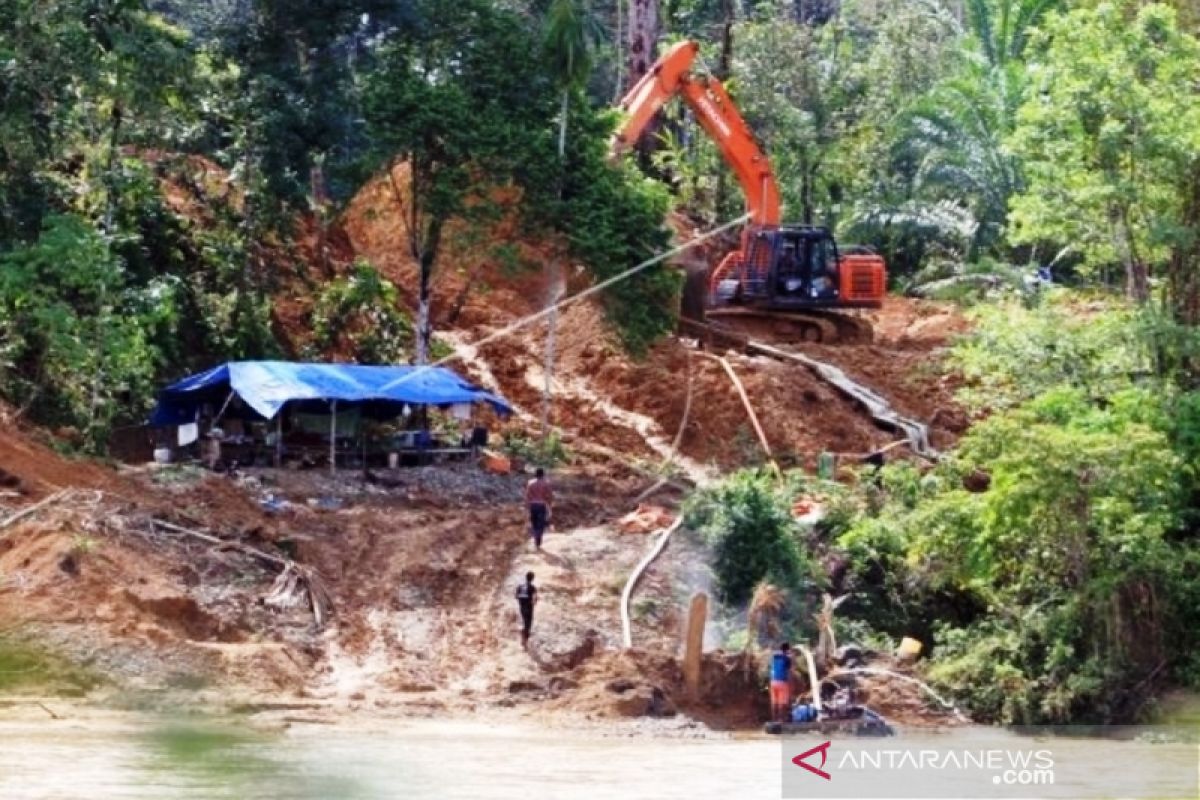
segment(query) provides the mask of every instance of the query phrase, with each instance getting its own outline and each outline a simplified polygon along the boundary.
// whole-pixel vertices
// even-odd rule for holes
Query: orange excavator
[[[841,253],[828,228],[804,225],[782,225],[780,192],[770,163],[719,79],[693,70],[700,45],[687,40],[672,46],[628,92],[620,104],[627,116],[612,142],[614,156],[632,147],[658,111],[675,96],[681,97],[720,149],[742,187],[750,220],[743,230],[739,249],[726,255],[701,284],[705,296],[702,304],[704,319],[770,336],[825,342],[871,339],[871,327],[863,319],[838,311],[881,307],[886,290],[886,271],[883,259],[872,252]],[[695,309],[689,312],[686,295],[696,292],[685,290],[684,317],[695,316]]]

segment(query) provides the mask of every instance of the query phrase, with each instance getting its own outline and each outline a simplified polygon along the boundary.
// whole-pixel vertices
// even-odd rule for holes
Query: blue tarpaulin
[[[430,405],[442,407],[465,403],[485,403],[503,415],[511,413],[511,406],[502,398],[470,383],[452,371],[443,367],[376,366],[265,361],[228,362],[184,379],[162,390],[151,418],[151,425],[175,425],[195,421],[198,408],[206,403],[222,404],[231,391],[263,418],[272,419],[287,402],[309,405],[316,401],[363,404],[383,414],[397,415],[403,405]]]

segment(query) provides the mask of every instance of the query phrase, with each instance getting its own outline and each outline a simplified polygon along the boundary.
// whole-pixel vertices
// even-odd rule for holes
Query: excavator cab
[[[759,247],[769,251],[765,260],[774,266],[768,270],[766,283],[760,286],[766,290],[763,298],[782,308],[794,305],[803,306],[836,301],[838,296],[838,256],[836,244],[826,229],[805,227],[801,228],[782,228],[772,231],[764,231],[751,242],[752,259],[754,248]]]
[[[882,258],[873,254],[841,255],[829,229],[813,226],[787,226],[749,232],[743,250],[735,254],[716,274],[713,301],[717,306],[730,303],[773,310],[844,307],[879,307],[884,294],[886,277]]]

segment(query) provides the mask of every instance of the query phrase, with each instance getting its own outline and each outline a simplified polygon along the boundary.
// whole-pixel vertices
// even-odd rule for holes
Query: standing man
[[[790,718],[790,704],[792,660],[790,656],[790,644],[784,641],[772,656],[770,671],[770,695],[772,720],[776,722],[788,722]]]
[[[545,470],[539,466],[535,473],[535,478],[529,481],[525,490],[525,501],[528,507],[530,523],[530,530],[536,549],[540,551],[543,535],[550,521],[551,505],[553,498],[552,488],[545,476]]]
[[[522,647],[527,646],[532,624],[534,607],[537,601],[537,588],[533,585],[534,573],[531,571],[526,573],[525,582],[520,584],[516,588],[515,596],[517,600],[523,625],[522,632]]]

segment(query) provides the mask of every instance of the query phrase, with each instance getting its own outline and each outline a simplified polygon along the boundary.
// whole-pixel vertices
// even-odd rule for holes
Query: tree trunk
[[[731,73],[731,64],[733,48],[733,27],[735,20],[735,6],[733,0],[722,0],[721,5],[722,15],[721,46],[716,73],[717,77],[722,81],[727,81]]]
[[[624,79],[626,64],[623,46],[624,42],[623,9],[624,0],[616,0],[615,7],[615,34],[613,38],[616,51],[615,58],[615,67],[616,73],[614,83],[613,97],[610,104],[614,106],[618,105],[626,89],[626,84]]]
[[[628,19],[628,72],[626,88],[631,87],[647,73],[656,59],[657,45],[660,29],[659,4],[658,0],[630,0]]]
[[[657,41],[661,32],[658,0],[629,0],[628,31],[628,73],[626,81],[626,89],[630,88],[649,71],[657,56]],[[661,122],[661,114],[646,126],[634,147],[641,167],[652,174],[659,174],[652,166],[651,155],[657,150],[656,139]]]
[[[417,337],[415,359],[416,364],[421,365],[429,363],[432,335],[431,304],[431,287],[433,271],[439,247],[444,220],[434,218],[429,221],[424,242],[421,249],[418,304]]]
[[[432,270],[432,259],[427,259],[423,257],[420,265],[418,311],[416,327],[416,340],[415,363],[420,366],[428,363],[429,353],[429,344],[431,336],[430,313],[430,289]]]
[[[565,159],[566,140],[570,93],[569,89],[563,89],[561,99],[559,126],[558,147],[558,155],[561,164]]]
[[[723,82],[728,82],[732,72],[733,38],[733,27],[736,17],[734,0],[722,0],[721,5],[723,19],[721,33],[721,48],[716,71],[716,77]],[[714,210],[714,219],[721,219],[729,188],[726,169],[718,171],[713,202]]]
[[[119,148],[120,134],[123,118],[122,107],[120,101],[114,101],[110,116],[110,125],[109,140],[104,179],[106,185],[105,189],[106,203],[103,227],[106,234],[113,234],[118,191],[114,178],[114,174]]]
[[[815,181],[815,177],[816,169],[806,165],[802,171],[801,195],[802,213],[802,223],[805,225],[812,225],[814,216],[813,199],[813,185]]]
[[[545,270],[548,314],[547,319],[547,333],[544,357],[544,383],[542,401],[541,428],[541,442],[544,448],[549,438],[555,360],[557,317],[556,304],[561,293],[562,272],[557,258],[547,262]],[[558,153],[560,164],[565,166],[566,137],[569,107],[569,89],[564,88],[562,93],[559,126]],[[562,187],[560,181],[559,194],[560,201],[562,196]]]
[[[1172,248],[1168,269],[1168,300],[1172,316],[1176,322],[1188,326],[1200,326],[1200,162],[1190,170],[1180,191],[1184,204],[1181,219],[1183,231]]]
[[[325,276],[332,279],[334,275],[328,252],[328,232],[327,209],[328,197],[322,159],[316,156],[310,169],[310,188],[316,233],[316,253],[317,259]]]
[[[1138,256],[1128,214],[1128,207],[1116,209],[1114,228],[1115,244],[1125,270],[1126,283],[1125,287],[1126,295],[1138,305],[1143,305],[1149,300],[1149,288],[1147,266]]]

